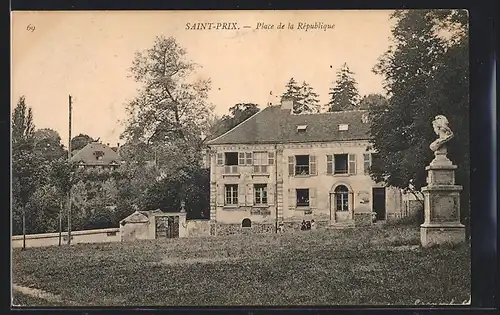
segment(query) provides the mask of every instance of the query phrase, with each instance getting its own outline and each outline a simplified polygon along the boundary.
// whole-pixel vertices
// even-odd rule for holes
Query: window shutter
[[[294,176],[295,164],[294,166],[295,162],[295,158],[294,156],[290,156],[288,157],[289,171],[289,176]]]
[[[309,156],[309,161],[310,175],[317,175],[317,169],[316,156],[311,156],[313,155]]]
[[[356,155],[354,154],[349,154],[348,159],[349,159],[349,163],[348,168],[349,168],[348,173],[351,174],[356,174]]]
[[[296,205],[296,190],[292,188],[291,187],[288,191],[288,208],[292,210],[295,209]]]
[[[217,205],[219,206],[223,206],[225,203],[225,189],[224,185],[219,184],[217,187]]]
[[[245,153],[243,152],[239,152],[238,157],[239,157],[238,161],[238,165],[245,165]]]
[[[268,155],[268,163],[269,165],[273,165],[274,163],[275,157],[274,152],[269,152]]]
[[[316,208],[316,189],[312,188],[310,188],[309,191],[309,207],[312,208]]]
[[[329,175],[333,174],[333,155],[327,155],[327,174]]]
[[[254,186],[252,185],[248,185],[247,203],[247,205],[251,206],[254,205]]]
[[[274,205],[275,203],[275,199],[274,201],[275,196],[274,191],[274,185],[268,185],[267,188],[267,201],[269,205]]]
[[[364,174],[369,174],[370,162],[370,155],[369,153],[365,153],[364,155],[363,153]]]
[[[246,165],[252,165],[253,163],[252,156],[252,152],[247,152],[246,155]]]
[[[238,187],[238,205],[241,206],[245,206],[246,204],[246,185],[244,184],[239,184]]]
[[[223,154],[221,153],[217,153],[217,166],[221,166],[225,164],[224,163]]]

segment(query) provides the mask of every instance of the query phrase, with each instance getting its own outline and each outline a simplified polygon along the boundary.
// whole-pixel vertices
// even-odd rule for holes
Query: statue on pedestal
[[[436,115],[432,123],[434,131],[439,138],[430,144],[430,149],[435,152],[443,148],[444,148],[444,144],[451,140],[454,135],[452,131],[449,127],[449,123],[447,118],[443,115]]]

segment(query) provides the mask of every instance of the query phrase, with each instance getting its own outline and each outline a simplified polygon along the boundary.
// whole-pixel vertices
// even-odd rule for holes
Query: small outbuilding
[[[163,212],[158,209],[157,210],[145,211],[136,211],[122,220],[120,222],[120,229],[121,241],[132,241],[142,239],[151,239],[174,238],[183,237],[187,236],[186,212],[180,212],[173,213],[167,212]]]

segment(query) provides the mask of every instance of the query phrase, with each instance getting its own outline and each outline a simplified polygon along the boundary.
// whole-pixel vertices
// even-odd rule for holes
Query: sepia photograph
[[[407,10],[69,11],[11,11],[11,239],[12,307],[97,307],[256,306],[277,307],[300,306],[404,306],[471,305],[469,86],[469,11],[456,9]]]

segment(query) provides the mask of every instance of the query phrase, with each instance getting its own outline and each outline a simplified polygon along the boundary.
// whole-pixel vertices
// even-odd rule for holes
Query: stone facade
[[[372,223],[373,197],[372,188],[383,186],[374,182],[365,170],[367,154],[371,154],[368,141],[339,141],[335,142],[292,143],[278,145],[266,144],[210,145],[209,156],[211,176],[211,226],[211,235],[233,234],[240,230],[244,219],[250,219],[252,227],[262,225],[274,227],[262,229],[266,231],[276,231],[276,226],[283,223],[286,231],[288,225],[292,230],[304,220],[309,221],[313,219],[317,222],[324,222],[328,225],[350,222],[365,225]],[[385,218],[402,217],[402,201],[400,189],[385,187]],[[338,154],[349,155],[349,173],[333,174],[328,169],[329,157]],[[290,161],[299,155],[309,156],[309,167],[310,175],[296,175],[290,172]],[[346,211],[336,212],[336,189],[340,186],[346,187],[348,193]],[[264,184],[267,188],[267,201],[265,205],[255,203],[254,185]],[[226,184],[237,188],[238,203],[228,205],[226,201]],[[226,152],[237,152],[239,159],[238,165],[228,166],[224,164],[222,158]],[[309,189],[308,206],[297,206],[297,189]],[[256,167],[252,158],[257,153],[265,153],[267,158],[259,164],[266,167]]]

